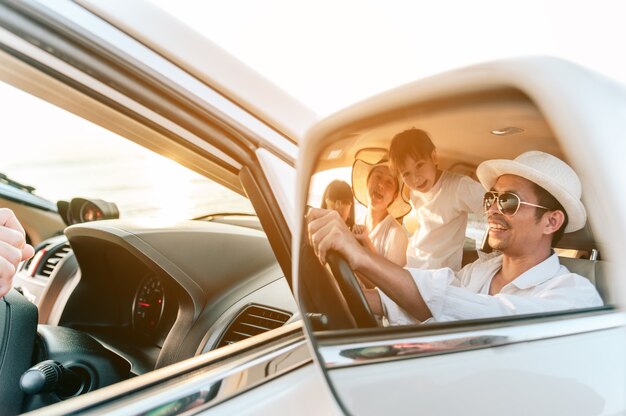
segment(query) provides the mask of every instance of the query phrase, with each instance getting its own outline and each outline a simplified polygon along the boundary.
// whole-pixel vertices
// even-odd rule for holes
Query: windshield
[[[3,98],[0,107],[3,115],[3,156],[0,165],[0,172],[20,184],[35,187],[34,193],[52,201],[69,200],[75,197],[103,199],[117,204],[122,218],[153,218],[171,221],[195,218],[217,213],[254,213],[252,206],[246,198],[162,156],[158,155],[99,126],[4,83],[0,83],[0,93]]]

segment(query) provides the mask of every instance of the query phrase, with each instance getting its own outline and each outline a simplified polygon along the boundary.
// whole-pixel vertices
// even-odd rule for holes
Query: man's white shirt
[[[457,273],[448,268],[433,270],[408,269],[416,285],[432,314],[430,321],[440,322],[546,312],[602,306],[603,302],[593,284],[586,278],[570,272],[566,267],[561,265],[557,256],[554,252],[550,257],[519,276],[510,283],[504,286],[498,294],[489,296],[489,289],[493,278],[502,266],[502,254],[484,260],[480,259],[466,266]],[[379,289],[386,318],[392,326],[419,323],[401,308]]]

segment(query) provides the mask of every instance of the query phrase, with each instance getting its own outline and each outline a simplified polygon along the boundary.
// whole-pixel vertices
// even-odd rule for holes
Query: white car
[[[247,199],[257,216],[228,215],[157,225],[117,218],[73,224],[56,237],[53,230],[65,228],[53,210],[2,195],[0,201],[14,210],[39,250],[19,271],[14,284],[33,296],[39,311],[15,291],[6,297],[0,309],[0,401],[6,414],[26,413],[52,415],[87,414],[496,414],[623,414],[626,410],[624,283],[618,276],[624,265],[625,206],[626,146],[620,138],[626,124],[626,90],[611,81],[572,64],[547,57],[522,58],[479,65],[412,83],[372,98],[316,123],[314,114],[213,45],[148,4],[89,0],[48,2],[0,2],[0,79],[178,162]],[[602,296],[606,306],[590,309],[437,324],[384,327],[360,319],[356,288],[342,287],[312,253],[305,234],[304,215],[325,178],[345,174],[357,154],[381,154],[395,133],[410,127],[421,127],[433,136],[443,167],[472,176],[478,163],[491,158],[512,158],[527,150],[542,150],[567,160],[581,176],[589,222],[585,231],[564,239],[559,251],[568,267],[590,279]],[[80,199],[73,218],[96,219],[102,214]],[[467,261],[475,254],[475,245],[467,244]],[[468,235],[473,238],[481,223],[478,218]]]

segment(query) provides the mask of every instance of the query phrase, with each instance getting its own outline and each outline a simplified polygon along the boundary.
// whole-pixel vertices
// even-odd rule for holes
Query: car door
[[[625,411],[626,364],[623,352],[626,345],[625,320],[621,307],[624,297],[622,276],[625,223],[623,209],[624,165],[616,154],[625,155],[624,141],[618,140],[625,125],[626,91],[616,83],[567,62],[544,57],[517,59],[485,64],[418,81],[366,100],[320,122],[310,131],[302,145],[302,158],[298,174],[297,229],[293,250],[300,255],[293,268],[308,335],[330,388],[342,409],[349,414],[543,414],[619,414]],[[577,250],[592,246],[586,259],[568,259],[601,271],[597,274],[571,269],[591,279],[604,297],[605,306],[599,308],[465,321],[382,327],[362,319],[358,287],[335,281],[345,278],[347,263],[331,266],[331,270],[321,267],[309,245],[305,216],[308,206],[316,206],[330,173],[348,180],[350,166],[363,148],[388,148],[392,135],[409,128],[422,128],[432,135],[442,168],[454,171],[460,168],[470,175],[481,161],[497,158],[511,159],[528,150],[542,150],[567,160],[580,175],[593,237],[575,236],[562,247]]]
[[[199,335],[205,339],[191,351],[192,358],[72,399],[64,400],[38,410],[39,414],[139,414],[154,411],[164,414],[177,414],[183,410],[233,413],[292,412],[303,406],[311,413],[332,411],[333,406],[319,372],[312,362],[289,286],[291,282],[291,230],[293,223],[293,181],[280,176],[295,176],[298,132],[313,121],[314,115],[217,48],[193,34],[149,5],[137,2],[115,11],[124,2],[93,2],[23,2],[1,1],[0,6],[0,75],[2,80],[170,158],[250,199],[284,276],[280,279],[288,294],[287,303],[294,305],[293,322],[257,337],[213,351],[209,337],[215,342],[221,334],[213,328]],[[149,35],[165,37],[166,32],[178,34],[177,42],[168,46]],[[225,325],[235,317],[225,313],[218,321]],[[244,295],[234,306],[243,307],[251,299]],[[159,22],[156,32],[143,31],[155,21]],[[246,90],[258,93],[256,98],[244,98]],[[180,55],[172,56],[167,47],[175,47]],[[281,112],[287,112],[286,123],[279,121]]]

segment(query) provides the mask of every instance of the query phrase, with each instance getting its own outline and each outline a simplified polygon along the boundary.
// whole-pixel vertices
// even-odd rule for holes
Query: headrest
[[[564,234],[556,246],[558,248],[590,251],[593,249],[598,249],[598,245],[593,235],[589,222],[586,222],[585,226],[581,229],[574,232]]]

